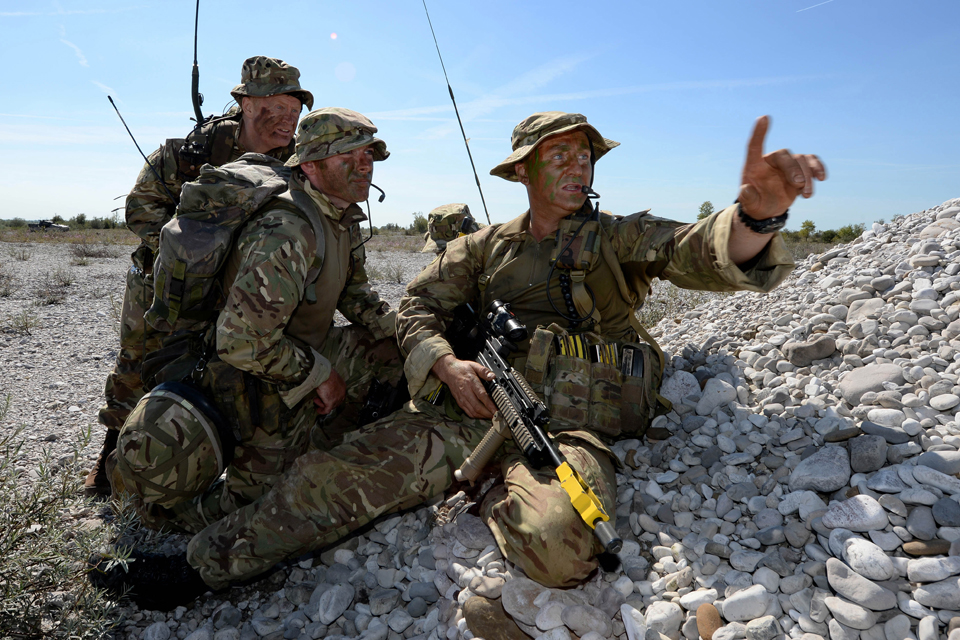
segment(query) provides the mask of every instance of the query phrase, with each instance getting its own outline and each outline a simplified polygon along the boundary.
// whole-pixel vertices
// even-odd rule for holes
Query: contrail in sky
[[[824,2],[822,2],[803,9],[797,11],[798,13],[804,11],[824,5],[829,3],[833,1],[834,0],[827,0]]]

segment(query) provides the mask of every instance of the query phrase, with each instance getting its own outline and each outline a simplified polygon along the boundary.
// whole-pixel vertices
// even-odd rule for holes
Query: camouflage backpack
[[[309,220],[292,201],[287,192],[292,169],[285,167],[282,161],[262,154],[247,153],[236,161],[219,167],[204,165],[196,181],[184,185],[175,217],[161,229],[158,254],[154,266],[154,301],[144,318],[152,327],[167,334],[184,331],[201,332],[214,322],[225,303],[227,293],[220,277],[222,270],[233,247],[235,235],[270,199],[274,199],[273,207],[289,210]],[[316,277],[323,260],[324,243],[319,242],[309,277]],[[323,237],[317,222],[311,221],[317,237]]]

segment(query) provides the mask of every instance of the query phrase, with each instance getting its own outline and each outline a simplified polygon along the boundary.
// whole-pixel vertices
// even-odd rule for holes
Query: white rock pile
[[[461,491],[434,505],[379,521],[373,528],[251,586],[214,595],[168,614],[129,609],[117,637],[203,640],[327,638],[454,640],[474,638],[463,616],[464,604],[476,593],[499,603],[516,624],[486,639],[531,637],[546,640],[776,639],[829,640],[960,640],[960,242],[959,199],[868,229],[857,241],[802,260],[788,280],[770,295],[740,293],[722,297],[654,328],[669,361],[662,392],[674,403],[674,411],[655,422],[673,434],[665,441],[624,440],[612,447],[621,462],[615,522],[625,542],[618,569],[598,572],[576,589],[548,589],[528,579],[502,557],[484,523],[468,510],[470,498]]]

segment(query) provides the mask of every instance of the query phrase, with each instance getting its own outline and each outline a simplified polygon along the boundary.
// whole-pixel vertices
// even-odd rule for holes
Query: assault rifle
[[[530,464],[538,469],[548,465],[555,470],[559,481],[579,515],[593,531],[607,552],[617,554],[623,545],[598,497],[566,460],[545,433],[549,420],[549,411],[522,375],[507,362],[506,357],[516,349],[515,343],[527,338],[527,329],[507,305],[496,299],[480,319],[468,304],[458,308],[448,334],[458,359],[473,359],[494,373],[494,379],[483,383],[499,410],[500,424],[497,419],[475,450],[455,473],[456,479],[473,481],[507,437],[511,436]],[[505,425],[509,433],[500,430]]]

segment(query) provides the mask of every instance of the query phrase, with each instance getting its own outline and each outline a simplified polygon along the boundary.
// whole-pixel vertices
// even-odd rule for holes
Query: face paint
[[[293,138],[301,109],[300,100],[289,95],[277,95],[264,98],[245,98],[244,121],[245,127],[245,146],[251,151],[262,153],[275,148],[287,146]]]
[[[528,196],[533,210],[546,206],[554,210],[554,215],[561,218],[580,209],[587,197],[581,192],[581,186],[589,185],[592,171],[588,138],[581,130],[550,137],[539,145],[524,163],[528,180]]]
[[[317,173],[315,186],[328,196],[338,207],[343,208],[348,204],[365,201],[368,197],[373,171],[373,149],[370,145],[317,161]]]

